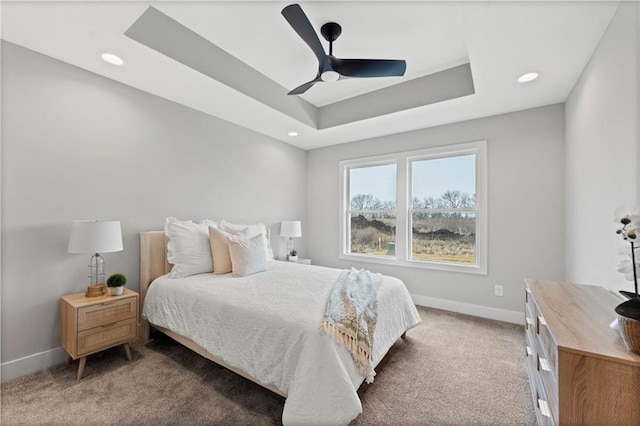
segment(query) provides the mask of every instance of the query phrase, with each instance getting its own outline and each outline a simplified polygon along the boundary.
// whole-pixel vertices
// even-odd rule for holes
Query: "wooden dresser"
[[[602,287],[547,281],[525,280],[526,336],[527,367],[537,418],[539,425],[640,425],[640,356],[627,351],[618,331],[612,329],[608,326],[617,316],[613,308],[623,301]]]

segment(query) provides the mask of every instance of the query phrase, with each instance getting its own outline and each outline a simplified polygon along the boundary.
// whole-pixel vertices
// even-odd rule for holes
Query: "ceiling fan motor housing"
[[[342,30],[340,25],[334,22],[330,22],[324,24],[321,28],[321,34],[327,41],[332,42],[336,40],[340,35]]]

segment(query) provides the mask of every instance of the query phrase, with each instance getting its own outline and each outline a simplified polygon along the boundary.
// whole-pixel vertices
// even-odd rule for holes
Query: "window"
[[[349,252],[353,254],[364,254],[374,256],[395,256],[396,212],[396,163],[355,167],[348,169],[349,203],[347,214],[347,219],[349,223]]]
[[[475,155],[462,155],[442,158],[410,160],[409,165],[411,172],[411,199],[410,218],[412,231],[409,235],[411,251],[409,256],[413,260],[425,260],[475,264],[476,232],[475,191]]]
[[[487,274],[486,141],[477,142],[340,162],[342,191],[341,204],[341,258],[417,267]]]

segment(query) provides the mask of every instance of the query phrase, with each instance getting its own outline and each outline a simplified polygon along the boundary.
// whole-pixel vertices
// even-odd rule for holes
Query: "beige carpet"
[[[79,383],[75,381],[76,363],[43,371],[2,384],[1,425],[76,424],[111,425],[228,424],[280,424],[284,399],[205,359],[160,334],[155,341],[145,346],[133,346],[133,361],[125,361],[122,346],[88,358],[85,376]],[[519,326],[432,309],[420,308],[423,324],[407,333],[408,339],[398,341],[378,368],[374,383],[360,387],[359,394],[363,404],[363,413],[354,421],[353,425],[534,425],[535,419],[524,364],[524,329]]]

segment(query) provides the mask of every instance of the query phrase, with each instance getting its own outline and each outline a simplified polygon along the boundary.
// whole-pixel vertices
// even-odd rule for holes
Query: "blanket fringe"
[[[366,383],[372,383],[375,375],[376,374],[372,366],[372,359],[368,345],[363,340],[358,340],[357,336],[350,330],[341,324],[336,323],[328,318],[324,318],[320,325],[320,331],[331,337],[344,347],[351,352],[359,368],[366,377]]]

